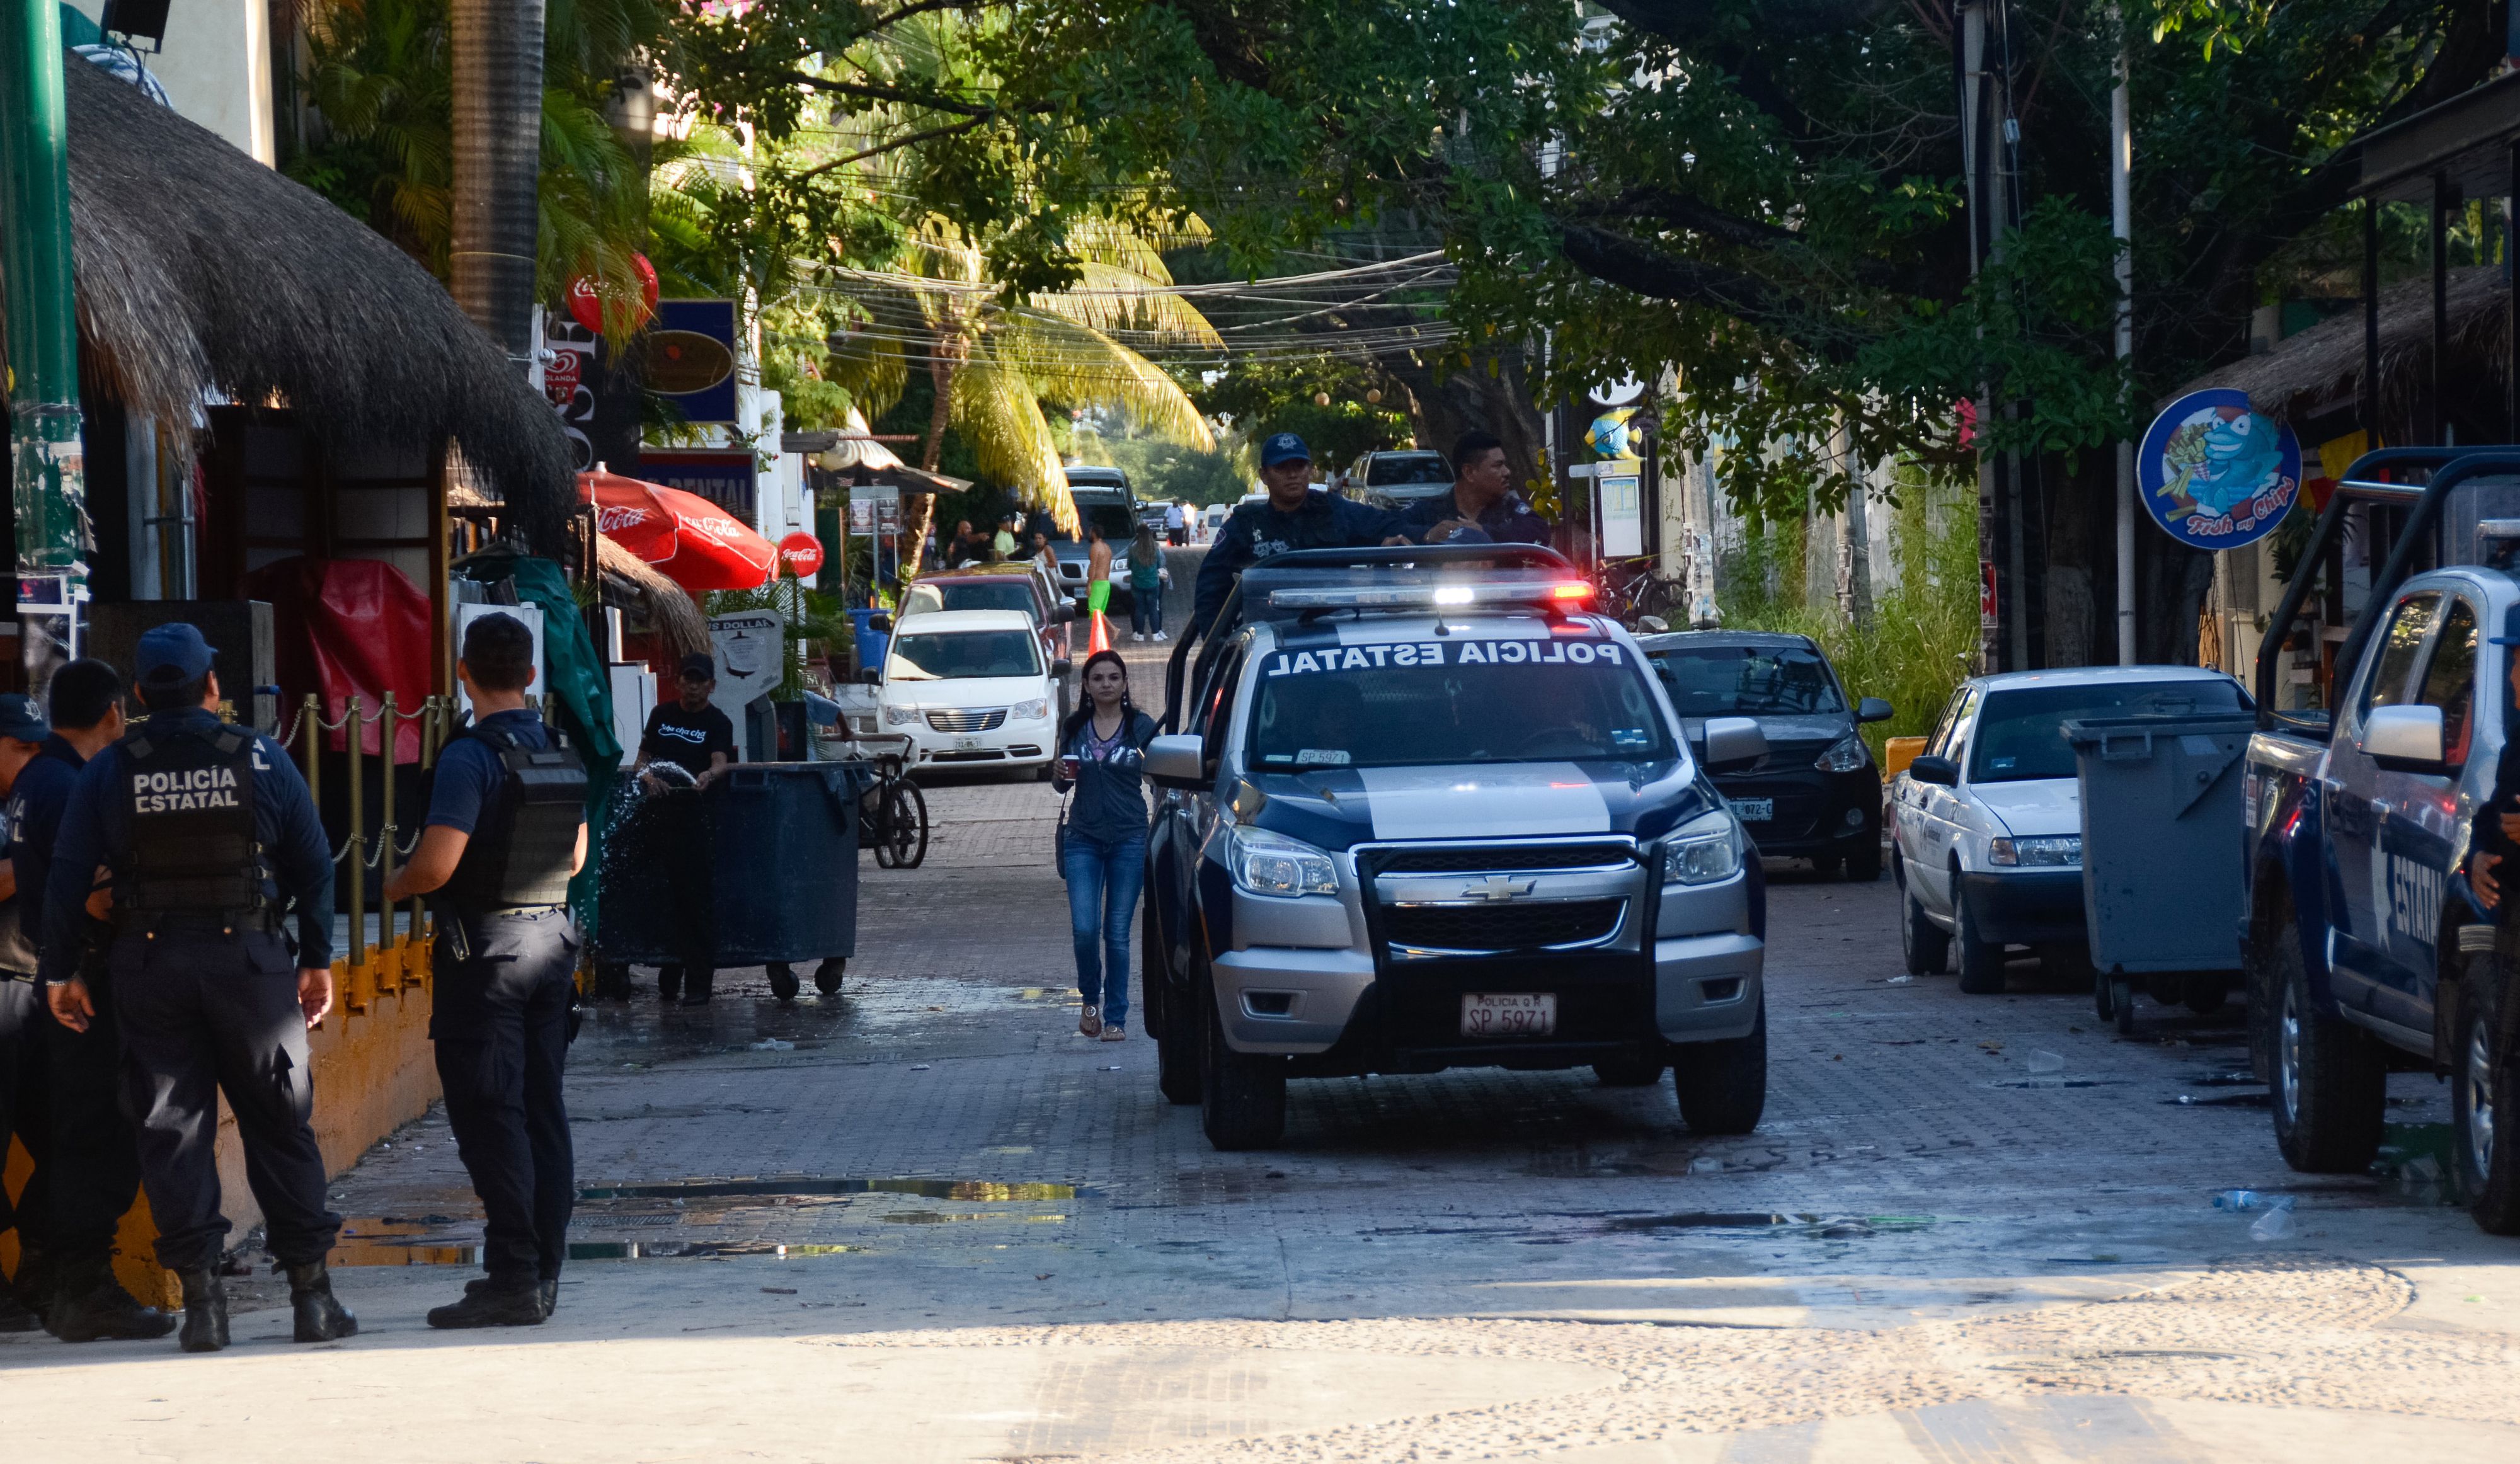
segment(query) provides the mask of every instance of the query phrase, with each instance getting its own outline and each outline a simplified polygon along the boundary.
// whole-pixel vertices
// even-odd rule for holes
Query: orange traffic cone
[[[1091,627],[1089,641],[1089,656],[1110,649],[1110,640],[1106,617],[1100,611],[1093,611],[1091,615]]]

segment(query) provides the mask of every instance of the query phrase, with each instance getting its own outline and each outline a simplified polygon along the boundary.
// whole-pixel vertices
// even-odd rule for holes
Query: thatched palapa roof
[[[531,543],[558,547],[574,491],[570,456],[554,411],[421,265],[360,221],[72,53],[65,53],[72,235],[83,380],[87,390],[166,424],[198,422],[205,399],[292,407],[299,424],[326,445],[426,452],[451,440],[517,514]]]
[[[2362,311],[2357,307],[2285,338],[2264,353],[2241,359],[2183,384],[2163,401],[2199,389],[2225,387],[2242,389],[2259,412],[2298,426],[2328,413],[2357,411],[2365,366]],[[2504,413],[2499,405],[2509,370],[2508,288],[2499,265],[2450,270],[2446,288],[2449,357],[2444,370],[2446,415],[2455,418],[2461,405],[2498,425]],[[2433,385],[2431,281],[2427,275],[2381,291],[2379,404],[2385,441],[2419,441]]]

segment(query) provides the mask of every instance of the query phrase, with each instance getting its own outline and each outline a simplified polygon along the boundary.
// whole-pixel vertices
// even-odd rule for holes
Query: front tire
[[[2491,954],[2471,956],[2452,1050],[2453,1149],[2462,1190],[2478,1227],[2497,1235],[2520,1234],[2520,1143],[2515,1143],[2514,1117],[2520,1110],[2520,1067],[2499,1039],[2504,994]]]
[[[1883,872],[1884,855],[1877,837],[1844,858],[1844,875],[1849,882],[1868,883],[1877,882]]]
[[[1285,1113],[1286,1064],[1284,1058],[1237,1052],[1229,1046],[1217,1007],[1213,983],[1203,963],[1192,992],[1205,1032],[1200,1065],[1202,1129],[1214,1149],[1225,1153],[1273,1147],[1282,1138]]]
[[[2002,944],[1982,938],[1971,908],[1956,871],[1953,877],[1955,920],[1954,940],[1958,953],[1958,989],[1964,994],[1979,995],[2001,994],[2004,989],[2004,950]]]
[[[2309,989],[2306,966],[2289,920],[2276,932],[2270,960],[2274,1002],[2267,1015],[2272,1063],[2271,1105],[2278,1145],[2289,1167],[2299,1172],[2328,1174],[2362,1173],[2370,1165],[2381,1140],[2385,1107],[2385,1060],[2371,1039],[2349,1024],[2316,1011]]]
[[[1202,1094],[1198,1058],[1198,1032],[1187,1020],[1191,1013],[1180,1011],[1165,946],[1150,903],[1141,917],[1141,962],[1146,1031],[1156,1043],[1158,1088],[1166,1101],[1177,1106],[1200,1103]]]
[[[1676,1097],[1683,1119],[1692,1132],[1709,1135],[1739,1135],[1754,1131],[1764,1112],[1768,1063],[1764,991],[1752,1032],[1741,1038],[1686,1044],[1673,1051],[1672,1076]]]

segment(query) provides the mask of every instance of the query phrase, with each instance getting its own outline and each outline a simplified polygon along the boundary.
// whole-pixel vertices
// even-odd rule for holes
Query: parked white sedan
[[[2250,705],[2237,682],[2218,671],[2177,666],[2137,666],[2015,673],[1971,679],[1957,688],[1921,752],[1891,785],[1892,867],[1901,895],[1903,952],[1911,974],[1940,972],[1956,954],[1959,990],[1977,995],[2002,991],[2007,948],[2024,945],[2068,969],[2089,969],[2077,760],[2062,725],[2081,718],[2242,710]]]
[[[882,733],[910,736],[916,766],[1035,767],[1046,776],[1056,752],[1057,683],[1068,670],[1066,661],[1047,662],[1031,615],[1013,610],[926,611],[898,619],[886,655],[878,696]]]

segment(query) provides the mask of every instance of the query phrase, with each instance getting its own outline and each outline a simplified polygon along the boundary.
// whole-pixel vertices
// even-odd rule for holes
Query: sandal
[[[1117,1023],[1103,1027],[1101,1033],[1101,1040],[1104,1042],[1117,1042],[1125,1040],[1127,1034],[1124,1026]]]
[[[1082,1009],[1079,1025],[1079,1030],[1081,1034],[1090,1038],[1101,1035],[1102,1028],[1098,1006],[1088,1003]]]

